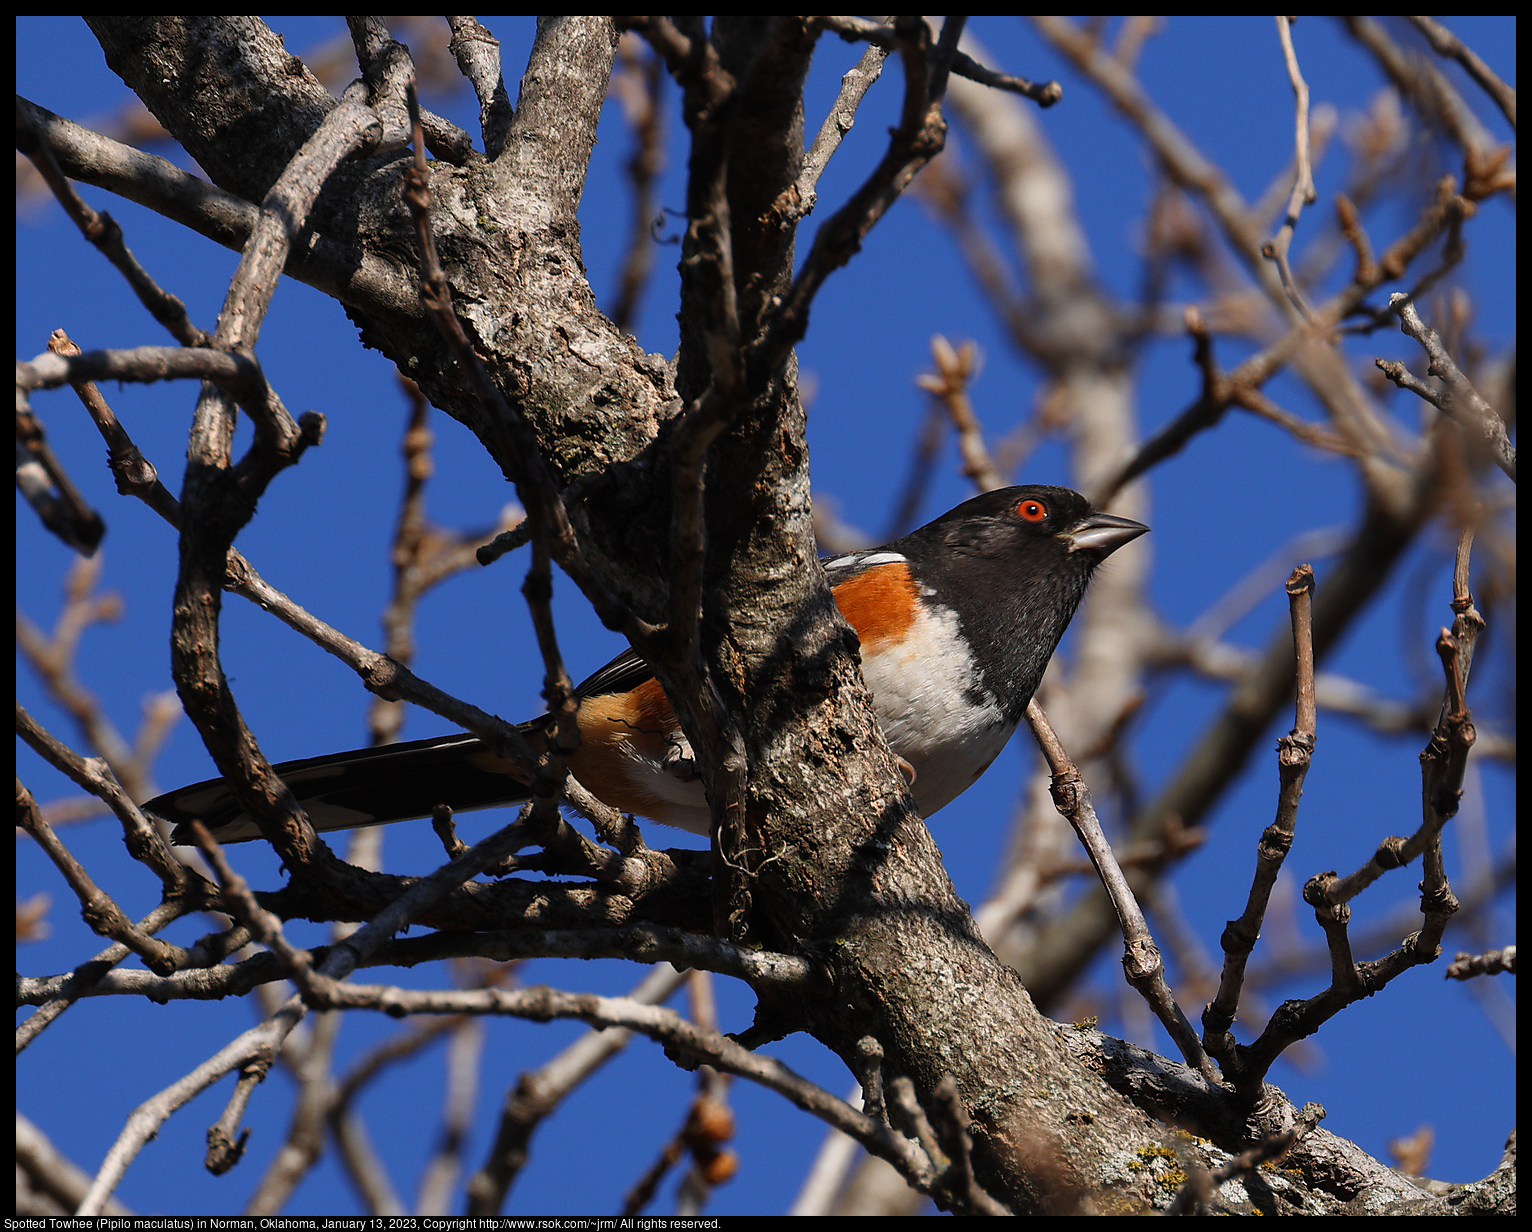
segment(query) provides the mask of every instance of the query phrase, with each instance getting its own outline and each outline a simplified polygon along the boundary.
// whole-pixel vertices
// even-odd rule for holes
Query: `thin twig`
[[[140,264],[125,244],[120,226],[110,214],[96,211],[86,203],[63,173],[49,143],[27,113],[18,108],[18,148],[33,162],[65,211],[86,238],[118,268],[143,305],[184,347],[208,347],[212,337],[190,322],[183,302],[162,288]]]
[[[191,822],[191,835],[217,877],[222,891],[221,906],[236,920],[248,929],[253,940],[269,947],[283,966],[283,975],[292,978],[302,992],[310,988],[312,967],[309,955],[286,940],[280,918],[262,907],[244,879],[229,864],[220,845],[198,819]]]
[[[1122,486],[1183,448],[1192,437],[1216,424],[1230,403],[1236,387],[1260,388],[1285,366],[1304,347],[1349,316],[1378,285],[1402,277],[1411,262],[1444,230],[1451,232],[1474,207],[1456,193],[1450,175],[1438,183],[1435,200],[1422,210],[1414,227],[1394,243],[1377,262],[1364,265],[1360,260],[1352,282],[1314,312],[1314,323],[1298,322],[1282,336],[1240,364],[1237,368],[1210,381],[1203,350],[1206,327],[1188,312],[1188,330],[1197,342],[1198,363],[1205,369],[1202,395],[1138,449],[1138,453],[1091,498],[1103,507]]]
[[[971,479],[979,492],[987,492],[1005,486],[1005,481],[984,443],[982,430],[967,394],[967,386],[978,365],[978,347],[971,339],[956,350],[942,335],[934,335],[930,344],[937,373],[916,376],[916,384],[934,396],[946,411],[956,430],[960,452],[963,459],[963,473]]]
[[[1331,987],[1307,999],[1283,1002],[1254,1044],[1235,1046],[1239,1081],[1247,1091],[1254,1091],[1274,1061],[1291,1044],[1312,1034],[1349,1004],[1375,993],[1409,968],[1436,960],[1447,922],[1458,909],[1441,860],[1440,832],[1456,813],[1468,754],[1476,738],[1465,694],[1476,639],[1485,626],[1469,594],[1467,562],[1471,535],[1466,530],[1460,538],[1452,604],[1455,615],[1452,630],[1443,629],[1437,643],[1446,681],[1440,721],[1422,756],[1422,824],[1410,838],[1384,838],[1371,861],[1345,878],[1328,872],[1311,877],[1302,892],[1325,933],[1331,959]],[[1389,870],[1405,866],[1417,856],[1424,857],[1420,908],[1424,925],[1378,961],[1357,963],[1348,929],[1351,900]]]
[[[946,128],[939,95],[932,95],[932,65],[938,49],[931,46],[929,29],[922,18],[896,18],[896,41],[905,72],[905,91],[900,123],[891,134],[889,146],[877,167],[847,202],[818,229],[808,255],[763,336],[750,347],[746,368],[749,387],[764,385],[764,374],[775,372],[789,350],[805,335],[810,305],[828,276],[858,252],[866,235],[902,193],[919,170],[944,148]],[[944,26],[942,38],[950,58],[963,23],[955,18]]]
[[[840,90],[805,156],[799,177],[775,206],[786,222],[810,214],[817,201],[816,185],[829,161],[853,126],[857,109],[867,92],[878,79],[890,48],[872,42],[858,62],[842,76]]]
[[[1258,1079],[1252,1086],[1243,1082],[1231,1028],[1238,1013],[1246,963],[1262,929],[1271,892],[1294,837],[1298,803],[1315,744],[1316,724],[1312,619],[1313,568],[1305,563],[1294,569],[1287,582],[1296,668],[1296,710],[1293,730],[1278,742],[1279,798],[1276,819],[1260,836],[1254,876],[1243,916],[1228,922],[1221,939],[1225,961],[1217,994],[1202,1014],[1204,1044],[1245,1098],[1251,1102],[1261,1093]]]
[[[943,1149],[951,1163],[943,1180],[943,1189],[950,1200],[955,1213],[1001,1216],[1014,1214],[1011,1210],[991,1196],[977,1181],[972,1167],[972,1120],[960,1097],[955,1079],[951,1074],[945,1074],[932,1092],[931,1104],[937,1131]]]
[[[86,352],[70,356],[54,354],[39,355],[30,362],[17,364],[17,389],[25,391],[91,381],[128,381],[148,383],[168,379],[191,379],[212,381],[226,387],[239,398],[253,402],[262,395],[263,382],[258,364],[245,355],[204,348],[148,346],[115,350]]]
[[[670,962],[679,968],[706,970],[741,980],[761,992],[800,998],[821,995],[826,991],[814,963],[797,956],[743,947],[699,933],[646,923],[622,928],[537,929],[438,932],[390,941],[357,961],[358,967],[413,966],[470,957],[503,963],[539,958],[616,959],[640,963]],[[220,961],[249,942],[248,930],[236,929],[222,935],[216,948],[203,943],[193,947],[196,963],[165,978],[140,971],[92,971],[88,988],[83,982],[88,964],[67,975],[17,979],[17,1005],[45,1005],[56,997],[140,996],[154,1001],[224,999],[284,979],[284,967],[272,954],[258,953],[235,964]],[[314,947],[311,962],[321,967],[329,957],[330,946]],[[210,893],[192,905],[181,905],[180,913],[216,904]],[[120,961],[122,954],[98,956],[98,960]],[[140,925],[147,933],[163,926]]]
[[[85,743],[97,755],[104,759],[129,794],[143,800],[154,793],[147,791],[148,768],[114,725],[97,697],[80,682],[75,668],[81,635],[94,624],[119,621],[125,608],[120,593],[96,591],[101,574],[101,559],[94,557],[79,557],[66,574],[63,604],[51,631],[46,633],[19,610],[16,615],[16,647],[39,677],[53,700],[73,718]],[[60,820],[50,809],[50,821]]]
[[[1428,126],[1441,129],[1464,149],[1465,154],[1487,155],[1496,148],[1496,142],[1444,73],[1427,57],[1415,51],[1402,48],[1392,39],[1383,23],[1369,16],[1348,15],[1341,18],[1349,33],[1371,53],[1406,101],[1414,107]]]
[[[1210,1083],[1218,1083],[1219,1076],[1165,982],[1161,958],[1139,906],[1103,834],[1091,802],[1089,789],[1052,729],[1040,705],[1033,699],[1029,703],[1025,714],[1052,773],[1051,791],[1057,810],[1074,827],[1115,907],[1125,942],[1123,962],[1127,980],[1143,996],[1176,1043],[1187,1063],[1196,1067]]]
[[[1436,407],[1479,441],[1488,451],[1495,464],[1514,482],[1516,478],[1516,452],[1509,440],[1505,422],[1479,393],[1454,362],[1438,334],[1424,323],[1416,310],[1413,296],[1395,292],[1389,299],[1389,307],[1400,319],[1401,331],[1417,340],[1429,358],[1429,373],[1444,382],[1439,392],[1413,378],[1402,364],[1376,360],[1376,365],[1396,384],[1413,392]]]
[[[735,1136],[735,1120],[726,1100],[730,1076],[707,1064],[697,1066],[697,1092],[687,1110],[682,1126],[667,1142],[652,1165],[629,1190],[624,1199],[623,1214],[630,1217],[639,1213],[649,1202],[663,1177],[689,1153],[693,1163],[681,1180],[676,1197],[677,1215],[698,1215],[712,1190],[732,1177],[738,1169],[738,1155],[723,1145]],[[696,970],[687,977],[693,1023],[708,1030],[717,1030],[716,1011],[709,975]]]
[[[49,445],[42,424],[22,397],[18,397],[16,414],[17,458],[15,473],[17,486],[44,526],[65,544],[86,558],[92,556],[105,533],[106,525],[99,513],[89,505]]]
[[[466,534],[444,530],[431,523],[426,512],[425,489],[433,469],[430,451],[434,440],[428,425],[429,404],[413,381],[401,374],[399,380],[409,400],[409,417],[400,449],[404,457],[405,481],[390,554],[394,581],[381,620],[386,639],[383,654],[403,666],[414,659],[413,623],[417,606],[424,595],[445,580],[477,565],[476,550],[494,538],[489,533]],[[404,722],[406,708],[402,701],[377,696],[369,708],[368,725],[374,747],[397,741]],[[505,506],[497,533],[502,533],[524,519],[519,508],[512,504]]]
[[[1268,1135],[1263,1141],[1232,1158],[1210,1173],[1190,1151],[1181,1157],[1189,1164],[1190,1176],[1163,1213],[1168,1216],[1190,1213],[1215,1213],[1202,1208],[1212,1205],[1217,1188],[1228,1181],[1254,1172],[1261,1164],[1281,1159],[1298,1139],[1302,1127],[1295,1127]]]
[[[66,175],[150,205],[156,212],[231,250],[241,251],[254,231],[261,207],[216,187],[164,160],[84,128],[18,97],[17,114],[44,136]],[[357,310],[400,322],[419,321],[421,311],[413,280],[403,275],[396,261],[375,252],[364,252],[308,231],[289,255],[287,273]]]
[[[97,995],[114,974],[123,974],[112,969],[132,952],[124,943],[115,942],[64,976],[46,980],[47,990],[35,997],[23,995],[21,990],[29,981],[17,978],[18,1005],[37,1005],[35,1012],[22,1021],[16,1028],[15,1047],[18,1054],[60,1015],[82,997]],[[152,936],[173,921],[198,909],[202,905],[183,899],[166,899],[134,925],[142,935]],[[193,966],[199,965],[207,956],[198,953]],[[152,980],[161,978],[148,973],[137,972]]]
[[[1500,108],[1514,129],[1516,125],[1516,90],[1503,82],[1493,70],[1452,32],[1432,17],[1409,15],[1407,19],[1422,33],[1437,53],[1457,60]]]
[[[90,1177],[54,1146],[40,1128],[18,1111],[16,1118],[16,1154],[17,1180],[16,1203],[18,1215],[36,1216],[45,1213],[63,1216],[74,1210],[89,1189]],[[113,1199],[105,1207],[104,1214],[117,1217],[132,1216],[136,1213]],[[45,1205],[48,1199],[58,1206]]]
[[[951,72],[983,84],[1030,98],[1045,109],[1062,99],[1063,89],[1058,81],[1036,82],[999,72],[979,63],[960,50],[953,54],[950,66]],[[831,30],[847,41],[863,39],[886,52],[897,48],[899,35],[896,28],[888,25],[880,18],[867,19],[851,16],[822,16],[814,19],[820,25]]]
[[[160,881],[167,897],[193,891],[193,874],[173,855],[164,837],[140,810],[121,786],[107,761],[102,758],[83,758],[48,732],[18,701],[15,706],[17,734],[47,762],[84,789],[104,801],[122,823],[126,848],[132,857],[150,869]],[[56,860],[68,856],[38,812],[36,822],[46,830],[48,854]],[[86,882],[72,881],[72,887],[79,893]],[[87,922],[91,922],[91,913],[87,911]]]
[[[1447,979],[1466,980],[1479,976],[1506,973],[1514,974],[1516,970],[1516,945],[1510,945],[1499,949],[1487,951],[1476,955],[1462,952],[1456,954],[1444,973]]]
[[[1275,237],[1262,246],[1262,255],[1276,262],[1285,292],[1302,317],[1312,323],[1312,312],[1294,280],[1288,259],[1288,251],[1303,207],[1314,202],[1316,196],[1310,159],[1309,92],[1301,72],[1292,40],[1291,26],[1298,18],[1279,15],[1275,18],[1287,70],[1295,95],[1295,134],[1294,181],[1283,222]]]

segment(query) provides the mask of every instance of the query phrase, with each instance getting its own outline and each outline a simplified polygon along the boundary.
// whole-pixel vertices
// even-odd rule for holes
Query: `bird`
[[[996,489],[966,501],[925,525],[880,547],[820,561],[837,606],[860,640],[861,669],[885,738],[907,777],[918,813],[927,818],[974,784],[1011,738],[1096,569],[1109,555],[1149,530],[1140,522],[1098,511],[1079,492],[1057,486],[1027,485]],[[341,830],[427,817],[441,804],[460,812],[522,802],[530,796],[528,771],[465,732],[278,764],[273,769],[302,804],[317,832]],[[569,770],[594,795],[614,808],[697,833],[709,833],[710,814],[694,758],[669,702],[645,660],[629,648],[576,687],[580,741]],[[173,823],[172,843],[191,845],[191,821],[200,819],[223,844],[260,838],[260,830],[221,777],[181,788],[146,803],[145,809]],[[545,747],[549,720],[545,715],[518,728],[538,750]]]

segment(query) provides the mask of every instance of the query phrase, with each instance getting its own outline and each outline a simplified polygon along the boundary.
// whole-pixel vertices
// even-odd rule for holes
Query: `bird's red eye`
[[[1043,502],[1035,499],[1024,499],[1016,507],[1016,513],[1023,520],[1030,522],[1040,522],[1048,516],[1048,508]]]

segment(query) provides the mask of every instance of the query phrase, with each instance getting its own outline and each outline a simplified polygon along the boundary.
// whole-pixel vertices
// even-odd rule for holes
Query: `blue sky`
[[[816,496],[834,498],[843,517],[875,534],[887,523],[926,404],[912,379],[930,367],[930,335],[977,340],[986,362],[971,395],[992,440],[1031,414],[1038,373],[1014,352],[974,291],[950,240],[913,200],[903,200],[818,297],[798,362],[814,387],[809,429]],[[318,291],[284,280],[258,347],[267,374],[290,408],[326,414],[326,441],[274,483],[238,545],[272,584],[355,638],[380,647],[405,408],[387,360],[361,348],[345,315]],[[1440,965],[1413,971],[1319,1032],[1304,1070],[1282,1063],[1272,1076],[1295,1103],[1323,1102],[1329,1128],[1381,1156],[1389,1140],[1435,1125],[1432,1176],[1465,1181],[1488,1173],[1514,1120],[1514,1061],[1469,989],[1442,980]],[[1163,620],[1183,627],[1297,533],[1353,523],[1362,495],[1346,463],[1314,454],[1267,424],[1236,414],[1150,475],[1151,598]],[[131,1109],[253,1023],[250,1005],[93,1000],[73,1007],[18,1060],[18,1103],[83,1169],[94,1170]],[[1172,19],[1138,64],[1145,86],[1250,201],[1261,194],[1290,158],[1291,96],[1270,18]],[[124,595],[123,619],[85,634],[77,671],[121,730],[134,732],[144,696],[170,688],[166,639],[176,540],[145,506],[116,496],[97,435],[70,393],[34,397],[54,448],[108,524],[102,585]],[[508,1213],[608,1213],[683,1117],[692,1081],[640,1040],[542,1129]],[[1064,82],[1065,100],[1039,117],[1068,171],[1101,284],[1130,303],[1140,292],[1139,226],[1153,183],[1138,137],[1017,18],[975,18],[971,26],[1009,72]],[[243,600],[227,599],[223,659],[245,717],[273,762],[361,745],[368,697],[345,668]],[[1323,712],[1289,873],[1358,867],[1385,834],[1411,832],[1419,816],[1418,735],[1383,737]],[[519,590],[523,565],[514,558],[442,585],[421,607],[415,671],[443,688],[512,720],[537,712],[540,666]],[[50,201],[24,208],[18,230],[18,358],[34,357],[60,325],[88,350],[169,341]],[[119,1197],[142,1214],[236,1212],[284,1133],[292,1086],[276,1072],[252,1101],[250,1157],[223,1179],[201,1170],[203,1134],[229,1094],[227,1080],[174,1116],[128,1174]],[[1401,668],[1401,645],[1432,663],[1435,626],[1447,622],[1451,538],[1436,528],[1422,536],[1400,573],[1325,665],[1404,701],[1426,685]],[[1275,765],[1258,757],[1209,819],[1209,840],[1174,876],[1182,912],[1207,947],[1242,908],[1256,838],[1274,811]],[[743,1081],[733,1087],[743,1168],[709,1208],[719,1214],[784,1210],[822,1137],[821,1124]],[[113,111],[126,94],[81,22],[62,18],[18,18],[18,91],[32,101],[87,125]],[[1029,751],[1019,738],[975,788],[930,825],[960,894],[976,906],[988,893]],[[211,329],[237,256],[110,195],[85,188],[84,196],[119,219],[139,259]],[[408,1202],[438,1127],[441,1049],[390,1072],[359,1105]],[[1129,748],[1145,796],[1166,780],[1225,698],[1225,686],[1183,678],[1155,682]],[[1472,222],[1459,283],[1471,294],[1479,337],[1493,354],[1514,346],[1514,213],[1498,197]],[[627,196],[615,172],[630,144],[615,103],[607,108],[581,214],[585,262],[600,303],[610,303],[626,237]],[[445,526],[489,526],[512,493],[467,430],[438,413],[430,515]],[[584,1028],[488,1021],[484,1084],[465,1161],[482,1162],[502,1091]],[[1335,23],[1305,17],[1294,32],[1313,99],[1350,114],[1369,106],[1382,77]],[[166,384],[105,392],[134,438],[175,491],[195,389]],[[97,950],[53,868],[25,841],[18,846],[18,894],[50,893],[52,936],[17,955],[24,974],[63,972]],[[1448,834],[1448,871],[1460,879],[1512,840],[1513,775],[1486,759],[1471,778],[1463,809],[1477,820]],[[899,74],[891,66],[818,188],[823,219],[877,160],[898,105]],[[1137,413],[1146,436],[1195,399],[1199,382],[1183,337],[1151,342],[1140,359]],[[18,505],[19,606],[36,624],[52,624],[70,554]],[[131,913],[147,911],[152,890],[105,819],[64,830],[65,840]],[[1475,665],[1472,694],[1480,724],[1512,725],[1515,693],[1508,631],[1492,629]],[[557,596],[561,643],[576,678],[621,648],[563,582]],[[647,351],[675,349],[675,247],[661,247],[637,332]],[[525,981],[612,993],[636,985],[643,972],[625,963],[531,964]],[[1513,19],[1452,18],[1452,28],[1514,85]],[[359,1210],[336,1166],[327,1160],[300,1187],[290,1211],[341,1214]],[[208,776],[212,764],[183,720],[156,768],[160,789]],[[810,133],[859,49],[823,39],[806,104]],[[1091,974],[1105,1028],[1166,1051],[1165,1037],[1112,1017],[1122,979],[1114,952]],[[770,1051],[838,1093],[851,1076],[815,1041],[795,1035]],[[388,830],[387,868],[426,869],[438,850],[427,826]],[[1229,631],[1230,642],[1260,649],[1287,619],[1279,588]],[[500,39],[512,95],[533,31],[528,18],[484,18]],[[1414,899],[1418,864],[1355,904],[1360,925]],[[344,29],[339,18],[267,18],[298,55]],[[1316,171],[1320,199],[1298,234],[1300,252],[1345,177],[1339,141]],[[970,494],[948,446],[922,515],[930,518]],[[683,205],[684,131],[673,110],[662,203]],[[23,664],[19,696],[59,736],[75,733]],[[343,1028],[341,1056],[353,1059],[396,1025],[354,1015]],[[1068,482],[1067,454],[1055,443],[1029,459],[1022,482]],[[73,792],[23,747],[21,777],[44,802]],[[274,856],[251,843],[236,850],[241,869],[258,887],[278,884]],[[749,991],[718,980],[722,1028],[748,1025]],[[1408,340],[1388,331],[1351,349],[1425,365]],[[1473,85],[1453,71],[1470,104],[1501,141],[1514,136]],[[1267,389],[1282,406],[1317,417],[1299,383],[1281,377]],[[476,134],[476,107],[463,95],[429,103]],[[1409,220],[1385,209],[1366,221],[1380,250]],[[1314,974],[1264,993],[1271,1003],[1319,990]],[[1511,900],[1496,914],[1487,944],[1514,941]],[[441,719],[415,712],[406,739],[445,731]],[[407,986],[440,986],[446,971],[400,972]],[[1232,368],[1250,348],[1220,340],[1219,360]],[[648,828],[654,845],[688,845],[689,836]],[[1412,426],[1418,411],[1396,396],[1391,411]],[[1310,944],[1319,936],[1306,909],[1296,927]],[[186,920],[169,936],[184,944],[201,931]],[[295,924],[299,940],[319,941],[322,929]],[[1482,945],[1449,932],[1447,950]]]

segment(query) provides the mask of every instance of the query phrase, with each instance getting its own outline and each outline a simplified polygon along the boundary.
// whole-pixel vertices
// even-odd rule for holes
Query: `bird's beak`
[[[1103,558],[1150,530],[1148,526],[1133,520],[1109,514],[1094,512],[1060,533],[1058,537],[1066,543],[1069,552],[1090,551]]]

